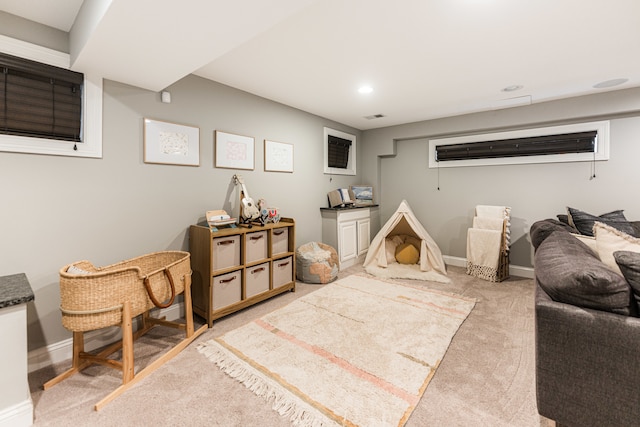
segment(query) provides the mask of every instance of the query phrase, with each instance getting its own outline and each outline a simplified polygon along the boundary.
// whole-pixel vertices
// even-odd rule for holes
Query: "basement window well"
[[[609,121],[593,122],[549,127],[496,133],[429,140],[429,168],[513,164],[589,161],[609,160]]]
[[[70,70],[70,58],[69,54],[0,35],[0,152],[11,152],[98,158],[102,158],[102,78],[95,75],[75,72]]]
[[[326,127],[324,129],[324,174],[356,175],[356,136]]]

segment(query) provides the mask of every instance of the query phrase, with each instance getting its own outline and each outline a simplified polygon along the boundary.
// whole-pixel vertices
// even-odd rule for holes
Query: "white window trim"
[[[351,134],[325,127],[324,128],[324,174],[352,175],[356,175],[356,136]],[[349,157],[347,167],[346,169],[329,167],[328,164],[328,136],[330,135],[349,140],[352,142],[349,152]]]
[[[497,165],[545,163],[590,161],[591,162],[609,160],[609,137],[610,121],[598,121],[531,129],[447,138],[429,140],[429,168],[436,168]],[[587,131],[597,131],[596,148],[595,157],[593,153],[578,153],[498,158],[492,159],[474,159],[437,162],[435,158],[435,146],[486,141],[496,139],[508,139]]]
[[[102,158],[102,78],[85,73],[84,78],[83,116],[83,142],[76,144],[72,142],[47,139],[8,135],[0,135],[0,151],[82,157]],[[0,35],[0,51],[7,54],[16,56],[61,68],[70,69],[70,58],[69,54],[8,37]],[[75,145],[78,150],[73,150]]]

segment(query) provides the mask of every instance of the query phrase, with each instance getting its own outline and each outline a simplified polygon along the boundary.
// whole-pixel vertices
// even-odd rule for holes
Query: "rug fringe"
[[[204,343],[199,344],[197,348],[204,356],[213,362],[225,373],[241,383],[256,395],[261,397],[272,404],[272,408],[277,411],[280,415],[288,418],[294,426],[305,427],[326,427],[339,425],[326,418],[298,398],[294,397],[290,392],[278,384],[266,378],[254,369],[248,369],[238,360],[237,356],[230,352],[214,339]]]

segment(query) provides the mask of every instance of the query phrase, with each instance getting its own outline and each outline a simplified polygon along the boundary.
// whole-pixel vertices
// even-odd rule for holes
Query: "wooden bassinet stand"
[[[72,368],[44,384],[43,389],[47,389],[94,363],[122,370],[122,384],[94,406],[95,411],[100,409],[176,355],[207,329],[207,324],[194,331],[191,291],[191,276],[190,253],[180,251],[164,251],[149,254],[104,267],[95,267],[88,261],[80,261],[63,267],[60,271],[61,308],[63,326],[73,332],[73,347]],[[157,359],[136,374],[134,370],[134,359],[133,342],[156,325],[160,325],[184,330],[186,337]],[[115,325],[121,326],[122,339],[93,354],[84,351],[84,332]],[[166,308],[173,304],[175,297],[184,292],[185,324],[152,317],[148,314],[153,307]],[[134,333],[132,319],[140,315],[142,320],[140,328]],[[122,348],[122,357],[120,361],[106,357]]]

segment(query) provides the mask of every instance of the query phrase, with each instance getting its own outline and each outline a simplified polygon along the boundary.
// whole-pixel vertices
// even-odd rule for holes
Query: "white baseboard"
[[[30,396],[28,399],[0,411],[0,427],[27,427],[33,425],[33,404]]]
[[[534,269],[530,267],[519,266],[515,265],[509,265],[509,274],[513,276],[528,278],[533,279],[534,277]],[[466,258],[456,257],[451,256],[443,255],[443,258],[446,264],[455,266],[460,267],[466,267],[467,263]]]
[[[72,359],[73,345],[73,339],[69,338],[28,352],[28,372],[32,372],[42,368]],[[121,339],[121,332],[119,326],[114,326],[85,333],[84,335],[85,351],[92,351]],[[167,320],[173,321],[184,317],[184,302],[179,302],[166,309],[159,310],[158,317],[166,316]]]

